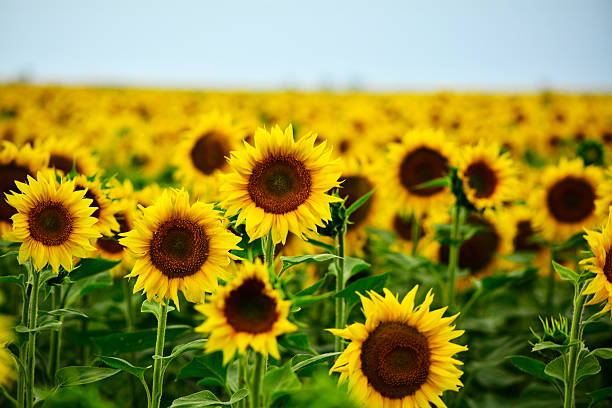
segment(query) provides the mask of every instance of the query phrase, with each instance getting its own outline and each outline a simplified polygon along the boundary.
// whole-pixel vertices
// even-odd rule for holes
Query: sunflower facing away
[[[97,208],[91,206],[92,200],[84,197],[85,190],[75,190],[74,180],[58,182],[52,174],[39,172],[36,180],[28,175],[28,183],[15,182],[22,194],[13,192],[6,195],[8,203],[16,209],[18,213],[11,217],[13,224],[13,239],[21,243],[18,259],[21,265],[31,257],[36,270],[40,270],[49,263],[57,274],[60,265],[67,271],[73,270],[73,257],[85,257],[95,249],[90,243],[101,234],[93,227],[97,220],[91,216]]]
[[[228,363],[237,351],[244,355],[248,346],[265,356],[269,354],[276,359],[280,359],[277,343],[277,336],[297,330],[296,326],[287,320],[291,303],[281,299],[280,294],[270,285],[268,270],[258,259],[254,264],[248,263],[242,263],[239,275],[225,286],[220,288],[212,297],[209,303],[197,305],[196,309],[207,317],[206,321],[195,330],[199,332],[210,333],[206,346],[206,352],[223,351],[224,364]]]
[[[450,341],[462,335],[463,330],[454,330],[452,323],[458,315],[442,318],[446,308],[431,311],[430,306],[433,300],[433,295],[430,290],[422,304],[415,307],[415,297],[419,286],[415,286],[400,302],[388,289],[384,289],[384,297],[373,291],[368,292],[370,298],[360,295],[366,324],[355,323],[343,329],[329,329],[333,334],[352,341],[336,361],[329,372],[340,372],[340,383],[347,380],[352,393],[367,406],[372,408],[395,407],[430,407],[430,402],[439,407],[446,407],[440,397],[444,391],[451,390],[456,391],[463,385],[459,379],[462,373],[456,366],[463,363],[452,357],[457,353],[467,350],[466,346],[455,344]]]
[[[591,230],[587,230],[586,239],[594,256],[590,258],[582,260],[580,264],[586,264],[585,268],[593,272],[595,276],[582,293],[586,295],[593,294],[594,296],[586,305],[591,305],[606,302],[600,314],[610,310],[612,316],[612,213],[610,211],[607,222],[603,227],[601,232]]]
[[[188,194],[182,190],[164,190],[163,194],[153,206],[142,208],[143,216],[135,221],[134,229],[120,235],[119,242],[138,258],[131,272],[126,277],[137,277],[133,293],[143,290],[149,300],[171,299],[179,308],[178,291],[181,290],[189,301],[202,302],[206,291],[211,291],[217,287],[217,277],[227,278],[228,274],[225,269],[230,261],[230,250],[238,249],[237,244],[241,239],[225,229],[219,212],[213,209],[213,205],[197,202],[190,206]]]
[[[315,146],[316,134],[308,133],[294,141],[292,125],[289,125],[284,132],[277,125],[269,132],[264,129],[257,129],[254,136],[254,146],[244,142],[244,149],[230,153],[229,162],[234,171],[224,176],[221,191],[227,196],[220,206],[227,208],[227,217],[238,213],[237,225],[246,220],[246,231],[252,241],[271,232],[274,243],[285,243],[289,231],[301,237],[309,231],[323,225],[323,221],[331,220],[330,203],[341,200],[325,193],[339,184],[340,171],[337,160],[331,160],[331,150],[325,141]]]

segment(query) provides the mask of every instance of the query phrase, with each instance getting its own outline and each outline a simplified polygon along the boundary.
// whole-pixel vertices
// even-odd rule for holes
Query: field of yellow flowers
[[[0,407],[294,408],[528,407],[612,407],[612,155],[612,96],[545,93],[517,95],[473,94],[252,93],[46,87],[0,84],[0,234]]]

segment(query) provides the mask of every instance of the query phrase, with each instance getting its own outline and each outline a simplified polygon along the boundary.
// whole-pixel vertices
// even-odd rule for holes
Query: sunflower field
[[[0,234],[0,407],[293,408],[531,407],[612,408],[612,108],[612,96],[592,94],[480,94],[254,93],[58,87],[0,85]]]

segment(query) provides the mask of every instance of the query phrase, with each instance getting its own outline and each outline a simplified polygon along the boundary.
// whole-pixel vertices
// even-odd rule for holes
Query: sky
[[[112,0],[98,1],[54,0],[0,0],[0,83],[22,79],[42,83],[229,89],[315,89],[392,91],[455,90],[525,91],[547,89],[612,92],[612,0],[574,0],[352,1],[338,0],[280,1]]]

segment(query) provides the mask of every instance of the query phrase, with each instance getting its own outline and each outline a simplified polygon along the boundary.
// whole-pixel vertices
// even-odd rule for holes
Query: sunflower
[[[259,259],[253,263],[245,262],[241,264],[239,275],[217,291],[211,298],[209,303],[197,305],[196,309],[207,317],[206,321],[195,330],[199,332],[210,333],[206,346],[206,352],[223,351],[224,364],[228,363],[237,351],[244,355],[248,346],[265,356],[269,354],[275,359],[280,360],[276,337],[285,333],[294,331],[298,328],[287,320],[291,303],[281,299],[280,294],[273,289],[269,281],[269,274],[267,268]]]
[[[390,246],[393,250],[407,254],[411,254],[413,247],[413,224],[415,217],[392,208],[388,208],[390,209],[378,211],[375,226],[384,230],[393,232],[398,239]],[[430,224],[425,217],[419,220],[419,225],[417,250],[422,249],[425,241],[425,237],[431,234],[433,225]]]
[[[13,330],[12,332],[13,323],[12,319],[6,316],[0,316],[0,385],[7,386],[14,377],[15,368],[14,359],[7,347],[13,340]]]
[[[153,206],[142,208],[143,216],[137,219],[133,229],[120,235],[119,244],[123,245],[138,258],[131,272],[126,277],[137,277],[133,292],[144,291],[149,300],[172,299],[178,308],[178,290],[181,290],[189,301],[202,302],[205,291],[211,291],[217,287],[217,278],[229,276],[225,270],[230,260],[230,250],[237,249],[240,238],[232,234],[223,227],[221,214],[210,205],[198,202],[190,206],[188,194],[182,190],[164,190],[163,194]]]
[[[498,207],[505,202],[510,201],[514,198],[517,186],[516,170],[508,153],[502,153],[498,144],[481,141],[477,145],[465,147],[462,151],[460,162],[458,169],[458,175],[463,183],[463,187],[469,201],[476,207],[480,209]]]
[[[113,236],[111,230],[115,231],[119,231],[119,224],[116,220],[114,215],[117,210],[117,204],[113,201],[109,199],[107,189],[103,188],[98,177],[89,177],[81,175],[75,177],[75,190],[85,190],[85,198],[93,200],[92,206],[97,208],[92,215],[97,221],[94,227],[104,236]]]
[[[33,176],[41,169],[46,167],[46,157],[42,152],[32,149],[30,145],[25,145],[20,148],[8,141],[3,141],[0,150],[0,193],[3,196],[15,188],[15,181],[26,182],[28,175]],[[0,234],[2,237],[11,230],[11,216],[15,214],[15,209],[2,199],[0,202]]]
[[[246,231],[252,241],[265,235],[271,230],[273,243],[285,243],[289,230],[300,237],[331,219],[330,203],[342,200],[325,193],[331,189],[339,186],[338,180],[340,172],[337,160],[330,160],[331,152],[325,141],[315,147],[316,133],[307,133],[294,142],[292,125],[288,125],[284,133],[277,125],[269,132],[261,128],[257,129],[254,137],[255,147],[245,142],[243,150],[231,153],[229,161],[234,171],[224,176],[221,191],[227,195],[220,205],[228,209],[227,216],[238,213],[237,225],[246,220]]]
[[[453,199],[452,193],[448,187],[434,187],[420,188],[421,184],[446,175],[449,170],[449,166],[455,163],[455,146],[447,140],[443,132],[426,129],[409,131],[399,143],[390,144],[387,167],[388,171],[379,184],[386,190],[386,195],[390,201],[396,203],[398,209],[406,213],[414,213],[419,217],[427,211],[443,208],[450,207]]]
[[[99,172],[97,161],[88,148],[83,146],[82,141],[75,137],[66,137],[62,138],[52,137],[42,137],[35,143],[36,147],[48,154],[48,167],[54,169],[61,175],[65,175],[70,174],[74,166],[77,173],[89,176],[93,176]]]
[[[106,260],[123,261],[109,271],[112,277],[119,277],[124,275],[124,270],[133,268],[134,262],[133,254],[126,250],[125,246],[119,243],[120,234],[128,232],[134,228],[136,215],[136,206],[134,200],[124,199],[116,201],[117,207],[117,212],[113,215],[119,227],[115,229],[116,233],[111,236],[102,236],[96,240],[95,245],[99,255]]]
[[[585,237],[594,256],[581,261],[581,264],[586,264],[584,267],[594,273],[595,277],[589,283],[582,293],[586,295],[593,294],[593,298],[585,304],[590,305],[606,302],[600,314],[610,310],[612,317],[612,212],[610,212],[606,223],[602,228],[601,232],[591,230],[587,230]]]
[[[91,216],[97,208],[90,206],[93,200],[85,198],[85,190],[76,190],[74,180],[63,180],[59,183],[54,175],[39,172],[36,180],[28,175],[28,183],[15,182],[21,193],[6,194],[7,202],[18,211],[11,217],[13,224],[13,238],[21,243],[18,260],[21,265],[31,257],[36,269],[40,270],[49,263],[52,267],[53,271],[57,273],[60,265],[67,271],[73,270],[73,257],[85,257],[95,249],[90,243],[101,234],[93,227],[98,220]]]
[[[603,177],[601,169],[591,166],[585,167],[581,159],[570,160],[562,159],[557,166],[549,166],[541,173],[541,186],[530,196],[529,204],[536,212],[534,219],[534,227],[539,228],[545,238],[551,241],[565,241],[573,235],[580,232],[584,228],[593,228],[601,219],[597,216],[595,203],[599,195],[598,188],[602,181]]]
[[[511,243],[510,253],[516,253],[531,254],[535,256],[532,261],[533,265],[539,267],[539,271],[544,274],[548,274],[548,268],[544,268],[550,265],[550,252],[547,246],[538,241],[540,231],[533,226],[534,211],[526,205],[517,205],[501,210],[498,215],[499,225],[498,231],[502,236],[504,241]],[[509,266],[516,265],[508,260],[507,265]]]
[[[605,178],[602,183],[598,186],[599,192],[599,198],[595,202],[596,212],[600,219],[605,219],[609,212],[609,208],[612,204],[612,168],[610,168],[605,171]]]
[[[434,295],[429,291],[423,303],[415,307],[415,297],[419,286],[415,286],[400,302],[388,289],[384,289],[384,297],[373,291],[368,292],[370,298],[360,295],[366,323],[355,323],[343,329],[328,329],[335,335],[351,341],[329,372],[340,372],[340,382],[348,381],[352,394],[369,407],[413,407],[426,408],[432,403],[438,407],[446,407],[440,396],[447,390],[457,391],[462,385],[460,378],[462,372],[455,366],[463,364],[452,356],[467,349],[467,347],[450,342],[465,333],[451,325],[458,315],[442,317],[446,308],[430,311]]]
[[[234,123],[231,116],[214,111],[202,117],[187,133],[179,148],[179,152],[174,157],[177,168],[176,177],[193,188],[196,194],[205,198],[213,197],[218,191],[218,183],[219,175],[230,170],[226,158],[232,151],[237,149],[244,136],[244,131],[242,127]]]

